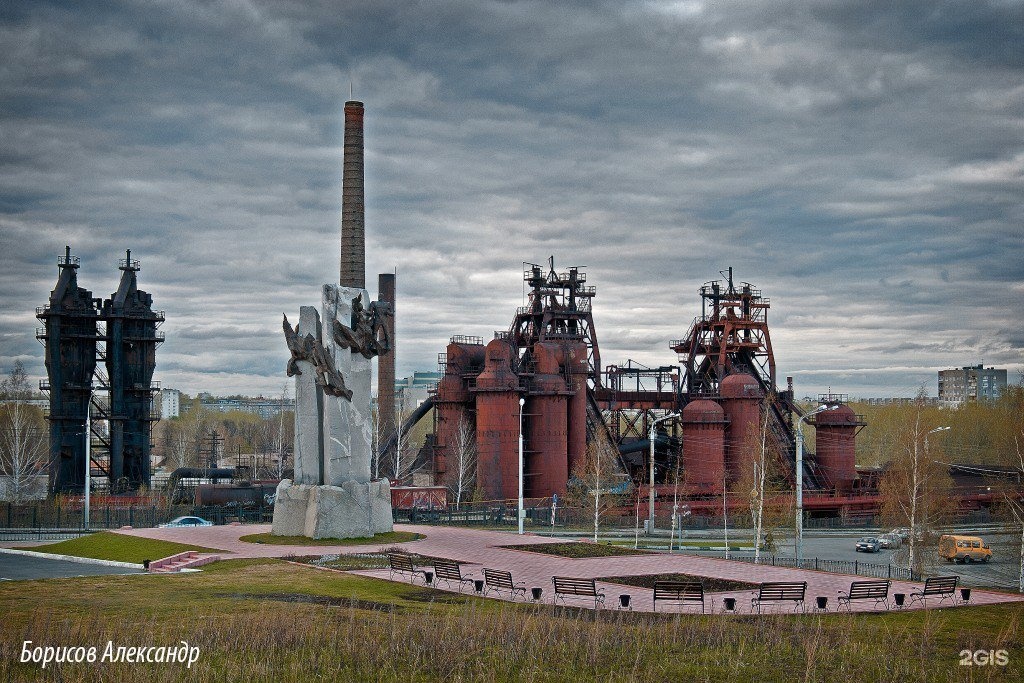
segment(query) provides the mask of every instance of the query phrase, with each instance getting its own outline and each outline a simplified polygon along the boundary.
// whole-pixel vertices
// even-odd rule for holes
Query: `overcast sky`
[[[143,264],[138,281],[167,315],[156,378],[185,392],[280,394],[287,355],[279,320],[319,301],[320,284],[338,279],[343,104],[350,91],[366,105],[367,284],[375,295],[377,273],[398,270],[398,376],[436,368],[436,357],[454,333],[489,337],[508,326],[523,295],[522,262],[587,266],[588,283],[597,286],[594,315],[604,363],[674,364],[668,341],[682,336],[701,309],[697,289],[729,266],[772,299],[769,319],[780,379],[793,375],[798,396],[827,390],[859,396],[912,396],[922,384],[934,396],[937,369],[980,363],[1008,368],[1014,383],[1024,365],[1024,13],[1021,2],[527,2],[245,1],[51,2],[18,0],[0,5],[0,370],[21,358],[34,376],[46,376],[33,310],[49,298],[65,243],[81,258],[80,285],[109,298],[126,248]]]

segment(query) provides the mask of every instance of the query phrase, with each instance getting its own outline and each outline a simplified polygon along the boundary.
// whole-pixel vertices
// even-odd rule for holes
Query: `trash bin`
[[[532,597],[534,601],[539,601],[541,598],[543,590],[541,587],[532,587],[531,590]]]

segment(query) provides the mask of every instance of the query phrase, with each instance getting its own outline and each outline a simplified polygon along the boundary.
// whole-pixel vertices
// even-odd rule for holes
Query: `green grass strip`
[[[645,551],[608,544],[600,544],[577,542],[566,542],[564,543],[536,544],[501,546],[507,549],[535,552],[561,557],[574,558],[585,558],[619,556],[631,556],[649,554]]]
[[[602,577],[598,579],[600,581],[644,588],[653,589],[655,581],[684,581],[699,582],[703,584],[705,592],[741,591],[754,590],[760,587],[758,583],[720,578],[707,577],[682,573],[667,573],[655,575],[625,576]]]
[[[315,539],[303,536],[280,536],[269,533],[253,534],[240,537],[241,541],[258,544],[277,545],[326,546],[350,546],[392,543],[402,543],[421,539],[424,535],[411,532],[396,531],[377,534],[372,537],[366,537],[342,539],[333,538]]]
[[[197,546],[110,532],[100,532],[52,544],[34,547],[32,550],[41,552],[134,563],[142,563],[145,559],[156,560],[186,551],[218,553],[223,551]]]

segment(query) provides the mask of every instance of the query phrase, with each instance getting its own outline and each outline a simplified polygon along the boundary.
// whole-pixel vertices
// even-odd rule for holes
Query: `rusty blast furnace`
[[[466,455],[467,432],[475,439],[477,458],[476,481],[485,500],[516,498],[518,490],[518,442],[522,418],[524,445],[524,489],[526,497],[543,498],[565,493],[567,481],[583,460],[587,449],[588,421],[601,420],[589,397],[588,385],[599,381],[600,356],[592,314],[593,287],[586,284],[586,274],[577,266],[559,274],[550,261],[546,272],[541,266],[530,264],[523,274],[529,289],[529,304],[517,310],[509,330],[498,331],[486,345],[477,337],[454,336],[438,363],[444,372],[433,401],[436,411],[434,470],[438,483],[452,483]],[[525,400],[520,417],[520,398]]]
[[[561,494],[595,449],[613,448],[623,472],[610,474],[609,480],[626,473],[646,497],[652,466],[660,510],[673,498],[677,482],[695,513],[713,515],[721,512],[723,492],[741,496],[728,505],[747,506],[746,494],[764,441],[778,465],[776,486],[792,487],[795,462],[794,416],[804,415],[794,400],[791,377],[784,390],[779,390],[768,323],[769,299],[748,283],[735,284],[731,270],[700,288],[701,314],[694,319],[684,338],[670,342],[680,364],[650,368],[631,361],[601,369],[599,348],[592,312],[595,291],[580,267],[557,273],[551,260],[546,269],[532,263],[523,274],[529,290],[528,305],[518,309],[509,330],[500,330],[486,343],[479,337],[454,336],[438,362],[443,375],[435,394],[403,422],[404,432],[433,409],[435,422],[432,467],[436,483],[454,488],[456,481],[475,478],[478,496],[485,500],[510,500],[517,497],[520,424],[523,437],[525,496],[538,500]],[[830,514],[876,503],[855,498],[866,492],[855,466],[855,437],[865,423],[845,404],[845,395],[822,395],[818,399],[835,407],[808,423],[815,428],[818,453],[804,453],[805,509]]]
[[[671,342],[670,347],[678,354],[683,374],[677,403],[682,409],[682,467],[684,483],[692,494],[717,494],[738,484],[746,474],[753,475],[754,461],[759,458],[762,438],[771,450],[789,464],[791,480],[795,463],[794,415],[804,414],[794,400],[791,379],[783,391],[777,387],[775,362],[768,325],[769,299],[748,283],[735,284],[731,267],[724,281],[711,281],[700,287],[702,314],[694,319],[685,337]],[[858,476],[855,466],[855,435],[864,424],[840,395],[824,395],[818,398],[838,408],[817,415],[815,423],[819,454],[807,453],[804,459],[804,486],[808,491],[850,493]]]

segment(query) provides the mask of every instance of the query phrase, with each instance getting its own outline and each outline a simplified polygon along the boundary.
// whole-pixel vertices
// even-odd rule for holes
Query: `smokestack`
[[[387,439],[396,432],[395,397],[395,362],[396,354],[395,315],[386,318],[387,333],[390,340],[391,347],[389,352],[378,356],[378,408],[380,416],[380,429],[383,439]],[[379,299],[390,302],[392,311],[396,312],[396,274],[384,273],[378,275],[378,285]]]
[[[342,216],[340,272],[340,286],[365,289],[365,231],[363,141],[363,103],[358,101],[347,101],[345,105]]]

